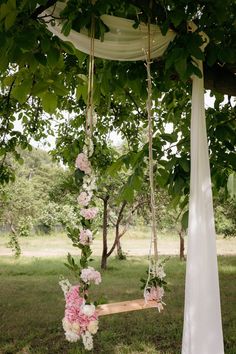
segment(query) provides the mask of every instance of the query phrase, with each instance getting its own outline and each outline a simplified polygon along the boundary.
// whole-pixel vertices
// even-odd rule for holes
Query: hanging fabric
[[[224,354],[220,303],[220,299],[216,250],[216,236],[215,232],[211,184],[210,170],[204,106],[204,88],[203,77],[201,78],[194,76],[192,83],[192,103],[191,126],[191,171],[188,234],[187,265],[186,275],[185,292],[184,327],[182,346],[182,354]],[[198,61],[199,68],[203,74],[202,62]]]
[[[104,23],[110,30],[104,34],[104,40],[94,39],[94,53],[95,57],[99,57],[104,59],[124,61],[146,60],[146,52],[148,49],[148,26],[144,24],[140,24],[136,30],[133,26],[134,21],[109,15],[102,15],[101,18]],[[79,32],[72,29],[67,37],[61,33],[62,27],[60,21],[56,20],[54,26],[47,24],[49,30],[55,35],[64,41],[69,41],[79,50],[87,54],[90,54],[90,38],[86,29],[84,29]],[[175,32],[169,29],[164,37],[159,27],[155,25],[150,25],[150,30],[152,38],[152,49],[150,54],[151,58],[156,58],[162,56],[169,44],[176,36]],[[59,17],[61,12],[65,6],[65,3],[58,2],[55,6],[48,9],[43,13],[45,15]]]

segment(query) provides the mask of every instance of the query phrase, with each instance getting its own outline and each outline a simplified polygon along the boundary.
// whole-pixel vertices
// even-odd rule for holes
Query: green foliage
[[[218,234],[222,234],[226,237],[235,237],[236,235],[236,217],[235,219],[236,211],[236,200],[228,196],[228,194],[225,195],[224,191],[225,190],[221,189],[219,194],[214,198],[215,209],[215,213],[216,231]]]
[[[9,237],[8,248],[9,246],[12,250],[14,254],[15,258],[19,258],[21,254],[21,249],[17,234],[12,232],[13,233],[10,233]]]
[[[8,163],[13,165],[16,170],[16,180],[0,188],[0,203],[1,207],[0,216],[0,223],[11,228],[11,241],[10,243],[17,252],[18,237],[27,236],[33,231],[33,227],[40,225],[44,225],[44,229],[51,231],[56,225],[60,224],[66,226],[75,224],[77,219],[76,210],[73,206],[69,205],[69,199],[63,200],[63,196],[57,191],[57,184],[61,182],[64,171],[53,162],[46,152],[34,149],[29,154],[22,150],[21,153],[24,158],[24,164],[20,167],[16,168],[12,160],[8,160]],[[57,199],[57,204],[52,198],[51,193],[56,190],[58,194]],[[57,183],[57,175],[60,175],[59,181]]]

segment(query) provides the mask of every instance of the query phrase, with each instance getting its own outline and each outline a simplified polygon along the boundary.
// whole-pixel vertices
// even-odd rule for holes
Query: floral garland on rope
[[[89,266],[90,257],[92,253],[91,246],[93,239],[92,224],[98,213],[98,209],[92,204],[93,193],[96,187],[96,179],[89,160],[93,153],[93,144],[88,137],[82,152],[78,154],[75,162],[76,172],[83,176],[83,180],[82,189],[77,199],[80,208],[81,222],[82,227],[79,229],[68,229],[68,236],[73,240],[73,245],[81,249],[80,265],[76,264],[72,256],[68,253],[68,264],[64,264],[73,272],[79,280],[79,284],[75,285],[71,285],[68,279],[62,279],[59,283],[63,291],[65,299],[65,315],[62,321],[64,331],[67,340],[71,342],[75,342],[82,339],[85,349],[88,350],[93,350],[93,335],[98,331],[98,318],[95,305],[89,299],[89,288],[92,282],[97,285],[101,283],[101,274],[92,267]]]
[[[77,265],[69,253],[68,256],[68,264],[64,264],[72,270],[79,280],[79,285],[72,286],[68,280],[63,279],[59,283],[64,293],[66,303],[65,308],[65,315],[62,322],[65,333],[66,339],[71,342],[76,342],[82,338],[83,343],[86,350],[93,350],[93,335],[98,331],[98,316],[96,312],[95,304],[90,301],[89,296],[89,288],[92,282],[97,285],[101,283],[101,274],[92,267],[89,266],[90,258],[92,253],[91,246],[93,239],[93,232],[94,227],[93,222],[97,215],[98,211],[93,202],[93,195],[96,188],[96,177],[94,173],[89,159],[92,157],[94,150],[93,139],[92,141],[93,126],[96,122],[96,115],[93,104],[94,82],[94,46],[95,24],[95,18],[92,14],[91,22],[89,66],[88,81],[88,92],[85,131],[85,141],[83,151],[79,153],[76,159],[75,164],[76,169],[75,174],[75,179],[82,180],[82,188],[77,199],[80,209],[81,222],[82,228],[78,229],[68,229],[68,236],[72,239],[74,247],[79,247],[81,250],[80,265]],[[94,0],[90,1],[94,4]]]

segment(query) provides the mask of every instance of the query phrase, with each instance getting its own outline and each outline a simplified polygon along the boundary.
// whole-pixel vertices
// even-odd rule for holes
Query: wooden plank
[[[157,307],[157,302],[155,301],[148,301],[146,304],[144,299],[135,299],[137,300],[126,301],[122,302],[112,303],[100,305],[98,306],[96,311],[98,315],[98,316],[102,316],[119,313],[126,312],[141,310],[150,308]]]

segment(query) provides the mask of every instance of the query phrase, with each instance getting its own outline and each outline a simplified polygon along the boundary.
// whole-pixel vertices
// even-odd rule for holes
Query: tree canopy
[[[154,140],[156,157],[160,163],[157,175],[158,182],[179,194],[183,192],[188,194],[189,162],[189,131],[191,75],[200,73],[192,57],[204,60],[205,88],[210,88],[216,96],[215,107],[207,111],[208,135],[210,142],[211,162],[216,185],[224,185],[229,173],[236,167],[234,150],[235,142],[235,110],[230,100],[224,106],[220,105],[224,94],[235,95],[235,58],[236,54],[235,5],[234,0],[189,1],[157,0],[149,1],[133,0],[125,1],[99,0],[92,2],[85,0],[69,0],[61,16],[63,20],[63,30],[66,35],[72,27],[77,30],[83,27],[90,28],[92,14],[96,19],[96,37],[102,40],[104,32],[108,30],[99,17],[105,13],[133,19],[136,25],[142,21],[150,21],[159,25],[164,35],[169,27],[177,33],[176,37],[162,57],[152,62],[153,96],[155,103],[155,129],[158,134]],[[48,17],[43,14],[44,10],[55,4],[54,0],[0,0],[0,7],[0,117],[1,121],[0,164],[0,179],[5,182],[14,177],[6,157],[11,152],[22,162],[17,147],[30,148],[30,142],[32,138],[37,141],[51,133],[56,119],[58,126],[58,136],[55,155],[60,156],[64,162],[72,165],[76,155],[83,145],[84,137],[82,129],[84,124],[88,81],[88,56],[75,49],[70,43],[61,41],[47,30]],[[126,167],[132,167],[136,173],[135,184],[142,175],[146,163],[147,147],[144,142],[144,130],[147,124],[146,109],[146,70],[143,61],[131,62],[109,61],[95,58],[95,86],[94,99],[98,120],[94,136],[95,146],[94,163],[104,168],[110,164],[109,148],[107,151],[107,134],[113,130],[119,131],[128,143],[130,151],[122,160]],[[204,54],[200,48],[202,42],[199,31],[203,31],[209,36],[210,40]],[[187,23],[190,19],[194,21],[198,27],[196,33],[188,32]],[[165,129],[167,122],[173,127],[171,133],[167,133]],[[16,129],[16,122],[20,122],[21,130]],[[70,118],[65,120],[65,111]]]

